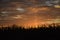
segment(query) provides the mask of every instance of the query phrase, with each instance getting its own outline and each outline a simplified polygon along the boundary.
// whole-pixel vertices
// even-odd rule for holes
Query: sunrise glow
[[[39,0],[11,0],[9,1],[5,0],[7,1],[4,0],[2,2],[1,0],[0,7],[0,25],[5,25],[3,26],[8,25],[6,26],[10,25],[10,26],[14,24],[19,25],[17,26],[22,26],[26,28],[31,28],[29,27],[35,28],[33,27],[37,28],[37,27],[42,25],[45,24],[46,25],[54,23],[60,23],[60,1],[58,0],[43,0],[45,1]]]

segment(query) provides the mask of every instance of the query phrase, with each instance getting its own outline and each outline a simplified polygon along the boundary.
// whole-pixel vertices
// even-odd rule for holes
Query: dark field
[[[38,39],[41,40],[41,39],[44,40],[42,39],[47,40],[59,40],[60,38],[60,25],[55,26],[54,24],[53,27],[50,25],[49,24],[49,28],[45,27],[40,27],[32,29],[34,28],[27,29],[23,29],[25,28],[18,27],[15,25],[11,26],[13,27],[7,27],[3,28],[5,27],[0,28],[0,34],[1,32],[0,36],[3,37],[0,39],[5,39],[3,38],[10,40],[30,40],[28,39],[33,40],[37,39],[38,40]]]

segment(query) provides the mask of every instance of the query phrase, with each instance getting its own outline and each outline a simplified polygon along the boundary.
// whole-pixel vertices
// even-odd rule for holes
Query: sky
[[[15,24],[23,26],[35,26],[43,24],[47,24],[56,23],[60,23],[60,0],[0,0],[0,25],[10,25]]]

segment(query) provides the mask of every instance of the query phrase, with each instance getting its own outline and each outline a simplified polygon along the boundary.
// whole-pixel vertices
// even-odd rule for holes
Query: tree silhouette
[[[31,37],[34,37],[34,39],[37,38],[39,36],[39,39],[43,39],[43,38],[46,38],[47,39],[47,38],[50,38],[52,40],[53,37],[55,39],[56,37],[60,36],[60,25],[57,24],[57,25],[55,24],[48,25],[48,27],[46,27],[46,25],[43,25],[37,28],[32,28],[32,27],[28,29],[22,28],[22,26],[18,26],[14,24],[10,27],[9,25],[8,27],[4,27],[3,26],[0,28],[0,32],[3,32],[4,33],[4,32],[11,33],[11,34],[9,34],[9,36],[11,35],[11,37],[9,37],[11,39],[11,37],[12,37],[12,39],[16,39],[17,38],[17,39],[21,39],[23,36],[24,38],[28,38],[28,37],[31,38]],[[42,38],[40,38],[41,36]],[[12,36],[12,35],[14,35]],[[30,36],[32,36],[30,37]],[[52,26],[53,25],[53,26]],[[56,26],[55,26],[56,25]],[[49,40],[49,39],[48,40]]]
[[[18,26],[14,24],[10,27],[11,26],[5,27],[4,28],[2,24],[2,27],[0,29],[1,30],[6,30],[6,31],[10,30],[14,31],[12,30],[17,31],[34,31],[41,30],[45,31],[48,30],[46,31],[51,30],[51,31],[54,30],[59,30],[60,32],[60,25],[56,24],[52,23],[54,24],[48,25],[48,27],[45,26],[47,25],[42,25],[40,28],[39,26],[36,28],[32,28],[32,27],[28,29],[22,28],[22,26]]]

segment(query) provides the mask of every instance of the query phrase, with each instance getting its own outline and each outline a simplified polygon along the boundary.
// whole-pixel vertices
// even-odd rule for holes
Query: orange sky
[[[56,23],[60,23],[60,4],[53,5],[56,3],[53,2],[52,6],[50,3],[49,5],[45,3],[49,1],[38,1],[34,0],[32,1],[33,0],[30,1],[26,0],[21,2],[20,0],[18,3],[18,0],[16,1],[12,1],[7,3],[3,2],[0,4],[1,5],[0,10],[0,24],[5,25],[10,25],[15,24],[23,26],[35,26],[43,24],[47,24]]]

